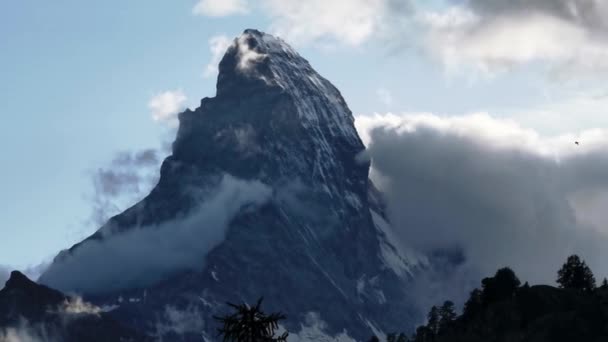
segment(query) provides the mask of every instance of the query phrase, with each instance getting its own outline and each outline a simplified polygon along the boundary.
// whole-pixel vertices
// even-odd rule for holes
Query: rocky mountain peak
[[[6,283],[5,288],[9,289],[18,288],[31,288],[36,286],[36,284],[28,278],[22,273],[18,271],[12,271],[9,278]]]

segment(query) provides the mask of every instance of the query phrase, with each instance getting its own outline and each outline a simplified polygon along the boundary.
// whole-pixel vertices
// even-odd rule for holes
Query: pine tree
[[[474,289],[470,294],[469,298],[464,305],[463,316],[466,320],[473,317],[482,310],[483,305],[482,298],[482,291],[478,289]]]
[[[558,277],[557,282],[561,288],[572,289],[588,292],[590,292],[594,290],[596,286],[595,279],[591,270],[577,255],[570,255],[566,262],[558,272]]]
[[[428,317],[427,327],[429,332],[433,335],[437,335],[439,331],[440,317],[439,313],[439,309],[435,306],[433,306],[429,312]]]
[[[602,282],[601,287],[603,289],[608,289],[608,279],[606,278],[604,278]]]
[[[400,333],[397,339],[397,342],[408,342],[408,338],[407,337],[404,333]]]
[[[396,333],[390,333],[388,334],[387,335],[387,339],[386,337],[387,342],[397,342],[397,337]]]
[[[219,335],[223,335],[223,342],[285,342],[288,335],[287,331],[279,337],[274,337],[275,330],[278,329],[278,322],[286,318],[282,313],[274,313],[267,315],[260,308],[263,298],[260,298],[254,307],[244,304],[237,305],[229,303],[226,303],[237,312],[230,315],[218,317],[214,315],[214,319],[218,320],[223,326],[218,329]]]
[[[497,270],[494,277],[482,279],[482,298],[484,305],[512,297],[521,283],[517,276],[515,275],[514,271],[507,267]]]
[[[454,303],[451,301],[445,301],[443,305],[439,309],[439,317],[438,332],[444,332],[451,324],[457,316],[454,307]]]

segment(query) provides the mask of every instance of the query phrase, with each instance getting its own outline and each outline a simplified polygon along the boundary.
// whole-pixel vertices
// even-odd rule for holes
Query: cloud
[[[605,113],[605,109],[608,108],[608,97],[606,97],[604,91],[580,91],[582,92],[549,94],[545,104],[534,106],[530,108],[518,109],[502,109],[502,113],[527,126],[535,128],[549,134],[566,134],[571,132],[582,131],[590,127],[608,127],[608,117]]]
[[[172,333],[176,334],[179,336],[189,333],[199,335],[204,331],[205,323],[207,318],[203,312],[199,308],[194,305],[191,305],[182,310],[179,309],[173,306],[166,306],[161,319],[155,324],[155,332],[154,336],[161,340],[166,335]]]
[[[205,68],[203,76],[207,78],[214,76],[218,73],[218,66],[221,60],[229,46],[233,44],[233,39],[228,38],[226,35],[219,35],[212,37],[209,41],[209,47],[212,55],[211,59],[209,63]]]
[[[129,205],[142,199],[152,188],[158,182],[159,176],[158,170],[161,162],[161,157],[170,152],[157,149],[145,149],[140,151],[133,152],[127,151],[119,152],[108,165],[97,169],[91,173],[93,192],[89,197],[92,207],[90,222],[97,226],[102,225],[112,216],[118,213]]]
[[[444,117],[424,113],[405,115],[388,114],[357,118],[356,125],[368,147],[368,154],[372,160],[372,178],[387,197],[390,219],[409,247],[413,247],[440,261],[460,259],[458,268],[446,267],[437,272],[419,276],[418,288],[424,290],[424,295],[432,298],[431,289],[436,288],[434,295],[447,295],[446,288],[438,285],[449,283],[450,287],[464,290],[502,266],[512,266],[522,279],[535,283],[553,283],[557,269],[569,254],[577,253],[586,259],[599,277],[608,276],[608,267],[604,261],[608,256],[605,246],[608,242],[608,230],[603,223],[603,204],[608,196],[608,130],[592,130],[569,135],[543,136],[533,130],[524,128],[512,120],[497,119],[483,113],[464,116]],[[588,142],[577,147],[574,143],[574,137]],[[426,279],[435,282],[421,284]]]
[[[248,11],[247,1],[243,0],[201,0],[193,7],[193,14],[211,17],[221,17],[233,15],[238,14],[246,14],[249,10]]]
[[[244,34],[238,37],[238,58],[239,62],[237,65],[238,69],[244,71],[248,70],[254,63],[264,58],[267,55],[259,53],[249,45],[250,41],[250,35]]]
[[[184,217],[150,226],[135,227],[122,233],[109,235],[104,240],[87,240],[72,252],[63,251],[39,280],[43,283],[60,290],[92,293],[149,285],[175,272],[203,267],[204,256],[224,238],[225,230],[233,217],[246,208],[262,205],[271,198],[272,190],[258,181],[245,181],[225,174],[213,189],[207,190],[201,195],[200,204]],[[90,275],[86,277],[77,276],[84,272]],[[95,269],[94,274],[87,271]]]
[[[31,324],[22,318],[17,326],[7,327],[0,328],[0,341],[5,342],[57,342],[61,341],[54,330],[42,324]]]
[[[177,114],[185,108],[186,97],[182,90],[177,90],[161,92],[156,95],[149,101],[148,106],[152,112],[152,116],[155,121],[166,123],[171,126],[177,126]]]
[[[251,2],[233,0],[229,1],[216,1],[202,0],[194,7],[194,13],[210,16],[224,16],[248,13],[250,7],[254,7],[270,19],[270,26],[269,31],[297,45],[316,43],[326,46],[330,46],[336,43],[351,46],[360,46],[378,33],[387,30],[401,19],[400,15],[404,13],[412,13],[412,7],[409,0],[336,0],[332,1],[314,0],[305,1],[289,0],[263,0]]]
[[[521,65],[538,62],[548,64],[548,70],[553,76],[566,77],[583,73],[590,74],[599,71],[608,71],[608,26],[605,19],[608,15],[608,3],[600,0],[539,0],[525,1],[472,0],[437,11],[420,11],[416,16],[426,36],[424,43],[430,52],[436,56],[452,70],[466,66],[470,66],[490,73],[502,71]]]
[[[286,0],[265,0],[262,5],[266,10],[272,21],[271,31],[295,43],[308,43],[318,41],[336,41],[348,45],[357,46],[369,39],[379,28],[382,23],[382,19],[388,8],[388,0],[337,0],[333,1],[313,0],[308,1]]]

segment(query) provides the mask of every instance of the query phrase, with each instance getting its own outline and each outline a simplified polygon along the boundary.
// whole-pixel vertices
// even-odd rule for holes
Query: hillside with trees
[[[474,289],[466,303],[460,316],[455,315],[452,302],[447,302],[440,307],[432,307],[429,313],[427,324],[419,327],[409,341],[420,342],[553,342],[572,342],[576,341],[593,342],[608,341],[608,281],[604,280],[600,287],[596,287],[595,279],[591,270],[578,256],[574,255],[569,257],[558,273],[557,280],[559,288],[545,285],[529,286],[527,282],[522,285],[515,273],[510,268],[502,268],[493,276],[482,280],[480,289]],[[389,338],[395,341],[395,334],[390,334]],[[401,338],[405,341],[405,335],[397,335]]]

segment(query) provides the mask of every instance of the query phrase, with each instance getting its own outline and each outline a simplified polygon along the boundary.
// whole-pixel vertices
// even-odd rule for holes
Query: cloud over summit
[[[553,283],[557,268],[569,254],[577,253],[587,260],[599,278],[608,275],[605,263],[608,253],[604,247],[608,242],[608,232],[605,227],[596,225],[603,211],[597,213],[608,193],[608,152],[608,131],[582,132],[580,136],[594,137],[590,146],[577,148],[571,136],[544,137],[511,121],[495,119],[486,114],[452,117],[439,117],[431,114],[403,115],[388,114],[357,118],[356,124],[368,146],[368,153],[372,160],[372,177],[387,197],[391,219],[407,244],[428,253],[443,250],[461,250],[465,259],[461,271],[473,278],[491,274],[499,267],[512,266],[522,279],[537,283]],[[591,214],[596,215],[594,220],[580,220]]]

